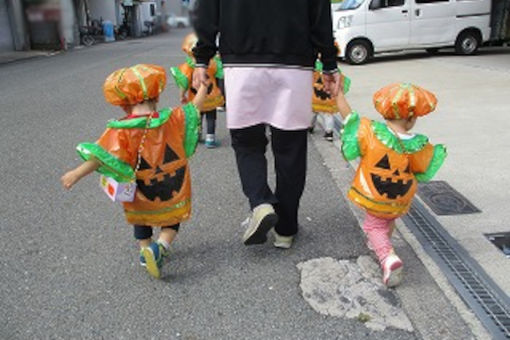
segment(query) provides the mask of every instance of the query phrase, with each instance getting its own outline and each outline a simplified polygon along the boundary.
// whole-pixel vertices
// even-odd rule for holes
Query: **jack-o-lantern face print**
[[[405,160],[394,158],[393,164],[389,161],[392,159],[386,152],[373,166],[370,173],[373,185],[379,195],[388,199],[392,200],[405,197],[411,188],[414,182],[414,178],[410,170],[409,162],[406,157]]]
[[[154,167],[145,159],[141,157],[140,167],[137,173],[139,178],[136,182],[138,190],[150,201],[155,201],[158,197],[161,202],[169,201],[180,192],[183,186],[186,170],[186,161],[180,158],[167,143],[165,148],[164,157],[162,162]]]
[[[316,80],[314,83],[314,93],[316,97],[322,100],[332,99],[329,93],[324,90],[324,86],[322,77],[319,73]]]

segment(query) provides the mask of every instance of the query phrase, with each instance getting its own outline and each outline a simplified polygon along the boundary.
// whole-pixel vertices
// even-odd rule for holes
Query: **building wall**
[[[60,0],[61,12],[62,13],[61,20],[61,28],[65,44],[65,49],[73,46],[78,45],[75,34],[75,29],[77,29],[76,17],[75,12],[74,5],[72,0]]]
[[[14,47],[10,25],[9,19],[7,11],[7,7],[6,0],[0,0],[0,51],[13,51]]]
[[[164,5],[166,12],[166,14],[174,14],[177,16],[187,16],[188,12],[187,8],[182,5],[182,0],[166,0]]]
[[[88,1],[90,12],[91,20],[97,19],[98,21],[101,17],[104,21],[110,20],[114,25],[117,25],[117,17],[116,0],[90,0]]]

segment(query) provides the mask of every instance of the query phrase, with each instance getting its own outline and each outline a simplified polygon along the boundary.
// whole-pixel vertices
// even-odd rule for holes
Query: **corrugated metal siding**
[[[492,0],[491,26],[491,40],[510,40],[510,0]]]

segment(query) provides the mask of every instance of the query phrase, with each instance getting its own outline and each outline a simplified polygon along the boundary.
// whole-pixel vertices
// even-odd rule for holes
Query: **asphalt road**
[[[106,76],[115,69],[142,62],[173,66],[185,60],[180,45],[184,32],[175,32],[144,39],[99,45],[59,55],[0,66],[0,103],[1,149],[0,243],[3,254],[0,263],[0,339],[64,338],[107,339],[119,338],[206,339],[363,339],[370,336],[379,339],[403,339],[428,338],[422,331],[408,332],[389,328],[382,332],[370,330],[357,320],[324,316],[315,312],[301,296],[297,264],[302,261],[325,256],[341,259],[351,259],[368,254],[358,225],[313,143],[310,143],[307,187],[303,198],[300,218],[301,230],[293,249],[286,251],[275,250],[271,244],[247,248],[241,242],[242,230],[238,224],[248,215],[248,206],[241,191],[223,114],[219,120],[220,149],[207,150],[201,144],[191,163],[193,190],[193,218],[183,225],[170,260],[164,267],[162,280],[151,279],[138,263],[138,251],[130,226],[125,224],[120,205],[112,204],[99,188],[97,175],[88,176],[68,193],[59,184],[60,175],[80,162],[73,148],[81,141],[93,141],[101,134],[108,119],[121,117],[121,111],[104,102],[101,86]],[[441,322],[422,328],[438,328],[445,338],[454,338],[458,329],[470,334],[435,286],[432,279],[407,245],[401,241],[399,245],[410,267],[402,293],[414,297],[400,300],[416,328],[428,318]],[[177,105],[177,88],[170,82],[161,99],[161,105]]]

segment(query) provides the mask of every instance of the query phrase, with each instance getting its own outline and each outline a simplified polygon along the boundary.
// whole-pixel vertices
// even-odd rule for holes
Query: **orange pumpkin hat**
[[[437,104],[437,100],[434,94],[418,86],[408,83],[395,83],[382,88],[375,93],[373,97],[374,106],[379,113],[386,119],[406,119],[414,116],[421,117],[435,110]]]
[[[195,46],[198,40],[197,36],[193,33],[189,33],[191,34],[186,35],[181,46],[183,51],[187,54],[191,56],[193,55],[192,52],[192,50]]]
[[[158,98],[160,94],[164,89],[166,84],[166,73],[164,68],[158,65],[144,64],[139,64],[134,66],[117,70],[108,76],[103,86],[103,91],[106,101],[114,105],[122,106],[133,105],[140,103],[146,100]]]

